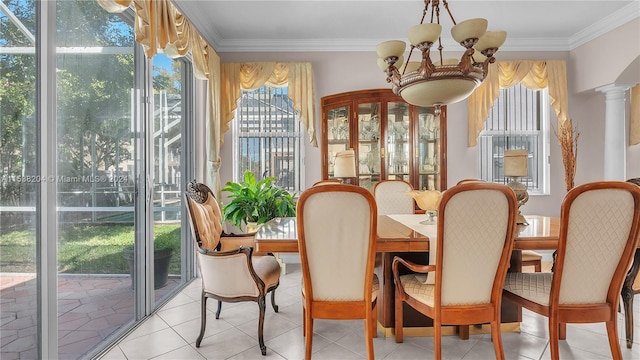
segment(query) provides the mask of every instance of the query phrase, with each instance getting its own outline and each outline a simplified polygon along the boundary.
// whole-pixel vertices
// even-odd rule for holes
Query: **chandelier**
[[[443,59],[443,48],[440,36],[442,28],[440,24],[440,0],[424,0],[425,5],[420,23],[409,29],[408,36],[411,45],[407,61],[403,65],[403,57],[406,47],[405,42],[400,40],[385,41],[377,45],[378,65],[387,75],[387,82],[391,83],[393,92],[411,104],[421,106],[435,106],[438,113],[441,105],[458,102],[468,97],[482,82],[486,78],[489,64],[495,62],[494,55],[506,39],[506,31],[486,31],[488,24],[486,19],[479,18],[471,19],[456,23],[446,0],[441,1],[453,24],[451,31],[452,38],[466,49],[460,59]],[[421,51],[422,58],[420,62],[411,62],[410,58],[414,49]],[[439,61],[432,62],[432,48],[436,40],[438,44]],[[431,4],[429,24],[424,22],[429,10]]]

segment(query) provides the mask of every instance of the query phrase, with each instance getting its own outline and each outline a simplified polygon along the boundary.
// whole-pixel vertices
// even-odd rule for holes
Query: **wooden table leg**
[[[640,268],[640,249],[637,248],[632,265],[626,276],[621,292],[625,314],[625,327],[627,348],[632,349],[634,331],[633,322],[633,308],[634,292],[632,287]]]

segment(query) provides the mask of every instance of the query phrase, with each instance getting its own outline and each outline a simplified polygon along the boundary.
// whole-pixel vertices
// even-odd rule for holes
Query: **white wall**
[[[376,62],[377,55],[373,52],[347,52],[324,53],[317,52],[297,53],[220,53],[221,62],[290,61],[307,61],[312,63],[316,87],[315,91],[318,105],[321,97],[337,93],[363,89],[384,88],[389,87],[382,72],[378,68]],[[601,180],[603,173],[603,141],[604,125],[602,121],[605,112],[604,95],[593,91],[582,93],[576,93],[575,72],[570,61],[571,53],[567,52],[498,52],[497,60],[538,59],[566,59],[569,79],[569,115],[574,120],[580,131],[579,149],[576,178],[576,185],[586,182]],[[477,149],[467,147],[467,101],[449,105],[447,110],[448,120],[447,125],[448,187],[452,186],[460,179],[477,177]],[[563,166],[557,140],[551,131],[551,194],[546,196],[532,196],[527,204],[522,209],[524,213],[558,216],[561,202],[566,193]],[[321,178],[320,150],[309,145],[306,149],[306,167],[305,180],[307,187]],[[221,170],[222,183],[231,180],[231,151],[229,147],[231,143],[230,133],[227,132],[221,154],[223,163]],[[629,149],[628,163],[629,177],[640,176],[640,145]],[[320,110],[319,105],[316,109],[316,127],[320,141]],[[557,120],[552,109],[551,114],[551,122],[555,126]],[[584,71],[597,71],[597,69],[584,69]]]

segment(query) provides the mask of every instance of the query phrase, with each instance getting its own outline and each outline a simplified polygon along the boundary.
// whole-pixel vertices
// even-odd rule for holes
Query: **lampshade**
[[[336,154],[334,161],[334,177],[339,178],[348,178],[356,176],[355,161],[355,153],[353,149],[348,149],[350,150],[341,151]]]
[[[517,150],[506,150],[504,153],[504,176],[511,177],[523,177],[528,175],[528,151],[524,149],[519,149]]]

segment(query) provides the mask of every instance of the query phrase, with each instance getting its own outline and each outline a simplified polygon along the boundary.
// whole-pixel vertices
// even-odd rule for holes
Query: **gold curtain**
[[[150,59],[158,53],[158,49],[162,49],[164,54],[172,58],[178,58],[191,52],[195,77],[208,80],[208,102],[206,119],[207,137],[207,161],[208,177],[206,181],[220,199],[220,179],[219,174],[220,160],[219,153],[221,144],[220,117],[220,58],[213,48],[209,45],[192,25],[175,7],[170,0],[96,0],[104,9],[112,13],[119,13],[124,11],[132,5],[135,12],[135,22],[134,26],[136,42],[140,43],[145,50],[146,56]]]
[[[227,131],[234,116],[234,112],[237,107],[237,102],[241,95],[241,90],[254,90],[265,84],[275,87],[281,87],[288,86],[288,95],[293,102],[294,109],[298,112],[299,120],[307,129],[311,145],[317,148],[317,141],[315,131],[315,99],[313,75],[311,64],[306,62],[300,63],[260,62],[256,63],[223,63],[221,67],[221,127],[221,136]]]
[[[476,146],[478,136],[484,127],[484,123],[495,101],[498,97],[500,88],[507,88],[521,83],[526,87],[533,90],[537,90],[548,87],[551,106],[555,109],[559,126],[569,120],[568,113],[568,104],[566,67],[564,60],[549,60],[545,61],[527,60],[516,61],[498,62],[490,65],[488,75],[484,82],[474,91],[468,100],[469,111],[468,116],[469,129],[468,134],[468,146]]]

